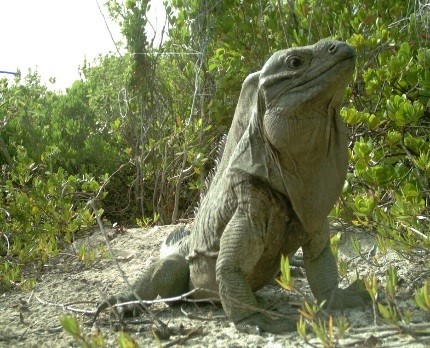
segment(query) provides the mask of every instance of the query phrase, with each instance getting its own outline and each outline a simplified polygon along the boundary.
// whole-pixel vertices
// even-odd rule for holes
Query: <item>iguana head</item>
[[[355,53],[353,48],[345,43],[327,40],[319,42],[312,46],[293,48],[277,52],[271,56],[262,69],[259,78],[259,101],[264,109],[264,115],[262,119],[264,132],[268,140],[273,147],[287,156],[310,156],[313,160],[330,152],[332,146],[336,146],[336,139],[330,137],[334,134],[340,107],[345,89],[352,76],[355,60]]]
[[[236,162],[235,167],[264,178],[277,190],[282,192],[288,197],[296,214],[305,228],[311,233],[319,230],[340,194],[345,178],[348,162],[346,129],[340,117],[339,112],[345,89],[352,76],[355,62],[355,50],[344,42],[325,40],[310,46],[287,49],[273,53],[260,72],[250,75],[244,83],[236,112],[229,135],[233,144],[226,143],[235,148],[230,165]]]

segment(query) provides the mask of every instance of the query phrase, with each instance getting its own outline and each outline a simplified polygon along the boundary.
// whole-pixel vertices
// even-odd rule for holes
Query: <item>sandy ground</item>
[[[25,292],[14,290],[0,295],[0,347],[77,347],[81,344],[61,328],[59,318],[64,314],[75,315],[85,336],[90,337],[98,332],[102,334],[107,347],[116,347],[119,325],[108,313],[101,314],[95,326],[91,327],[91,313],[101,299],[125,289],[125,284],[112,258],[107,257],[108,253],[101,232],[96,230],[91,236],[73,243],[76,249],[83,244],[88,248],[99,251],[105,249],[89,266],[78,259],[76,252],[72,248],[49,260],[38,277],[37,285],[33,290]],[[354,278],[357,271],[362,275],[375,274],[383,285],[385,281],[385,272],[390,265],[396,267],[399,278],[398,306],[402,311],[408,309],[412,311],[412,325],[410,334],[403,333],[377,318],[375,322],[372,306],[347,310],[343,312],[351,327],[344,338],[336,342],[336,346],[430,347],[430,316],[418,309],[410,299],[416,288],[421,287],[430,276],[429,261],[421,258],[410,261],[401,258],[392,251],[384,255],[374,248],[373,236],[369,232],[345,227],[339,254],[348,261],[348,276],[341,282],[344,287]],[[281,347],[323,346],[313,333],[308,333],[309,343],[305,343],[296,331],[280,335],[239,333],[226,318],[222,308],[211,305],[188,303],[170,307],[161,303],[151,307],[154,314],[171,328],[173,333],[168,339],[160,340],[154,337],[151,323],[147,316],[125,319],[127,331],[141,347],[153,347],[181,345],[192,347]],[[175,226],[163,226],[147,229],[107,230],[116,261],[131,282],[146,264],[157,259],[160,243]],[[295,315],[303,302],[301,295],[285,292],[274,282],[257,292],[257,298],[263,307],[289,315]],[[353,235],[359,239],[365,252],[365,259],[352,252],[348,239]],[[305,277],[296,277],[296,287],[312,298]],[[335,318],[343,315],[339,310],[333,313]]]

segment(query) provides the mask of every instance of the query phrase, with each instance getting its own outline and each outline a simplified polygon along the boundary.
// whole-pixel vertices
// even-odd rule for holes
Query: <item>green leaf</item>
[[[409,56],[410,54],[410,47],[408,43],[407,42],[403,42],[400,47],[400,50],[399,51]]]
[[[136,342],[128,333],[122,331],[119,333],[118,340],[118,344],[120,348],[138,348],[139,346]]]
[[[379,302],[377,303],[378,309],[384,319],[389,320],[389,319],[391,316],[391,314],[388,308],[383,305]]]
[[[60,323],[62,327],[66,332],[70,334],[75,338],[81,338],[81,330],[79,326],[79,324],[75,316],[63,315],[60,318]]]
[[[289,291],[295,290],[294,289],[294,278],[292,277],[289,263],[289,259],[287,255],[286,257],[282,255],[281,255],[281,274],[280,279],[276,279],[277,282],[285,289]]]

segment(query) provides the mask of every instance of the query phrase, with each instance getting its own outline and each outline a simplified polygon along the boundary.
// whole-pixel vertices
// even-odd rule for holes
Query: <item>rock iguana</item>
[[[253,293],[272,280],[279,273],[281,255],[291,256],[302,246],[305,272],[313,294],[318,301],[325,301],[333,308],[359,306],[368,296],[366,291],[355,289],[354,284],[346,289],[339,289],[337,266],[329,245],[329,229],[327,217],[340,193],[346,176],[348,158],[346,130],[339,113],[345,89],[352,76],[355,63],[355,50],[344,42],[324,40],[314,45],[283,50],[274,53],[259,72],[253,73],[245,79],[220,164],[189,231],[179,231],[168,237],[161,259],[145,269],[133,286],[134,293],[144,300],[177,296],[197,287],[216,291],[228,317],[239,328],[256,326],[263,331],[278,332],[294,329],[295,325],[292,320],[272,319],[252,308],[258,306]],[[127,293],[112,297],[98,306],[97,313],[113,304],[135,300],[134,294]],[[203,291],[194,295],[201,298],[214,296]]]

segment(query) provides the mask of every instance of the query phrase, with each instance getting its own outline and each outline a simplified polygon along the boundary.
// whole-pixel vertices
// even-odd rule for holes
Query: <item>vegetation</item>
[[[215,163],[217,141],[228,130],[243,80],[247,74],[258,70],[274,50],[309,44],[326,37],[341,39],[353,45],[357,52],[357,66],[354,81],[347,91],[342,115],[350,130],[350,167],[342,196],[332,213],[332,218],[340,218],[376,233],[379,249],[394,248],[407,257],[428,257],[430,252],[430,28],[430,9],[424,1],[389,0],[382,2],[367,0],[353,0],[341,3],[325,0],[302,0],[288,1],[268,0],[252,1],[170,0],[165,3],[168,24],[163,30],[163,42],[157,46],[145,33],[150,0],[125,1],[109,0],[105,4],[111,17],[118,21],[124,35],[126,55],[104,55],[94,62],[83,62],[81,70],[82,77],[63,93],[48,91],[36,73],[30,71],[25,78],[17,77],[13,83],[0,79],[0,282],[3,289],[16,285],[27,287],[32,284],[22,273],[23,266],[30,261],[40,265],[85,227],[93,225],[95,214],[122,224],[165,224],[191,218],[206,176]],[[428,282],[415,294],[415,302],[422,308],[429,308]],[[389,319],[391,309],[378,309]],[[328,324],[328,343],[334,340]],[[306,313],[314,311],[310,304]]]

